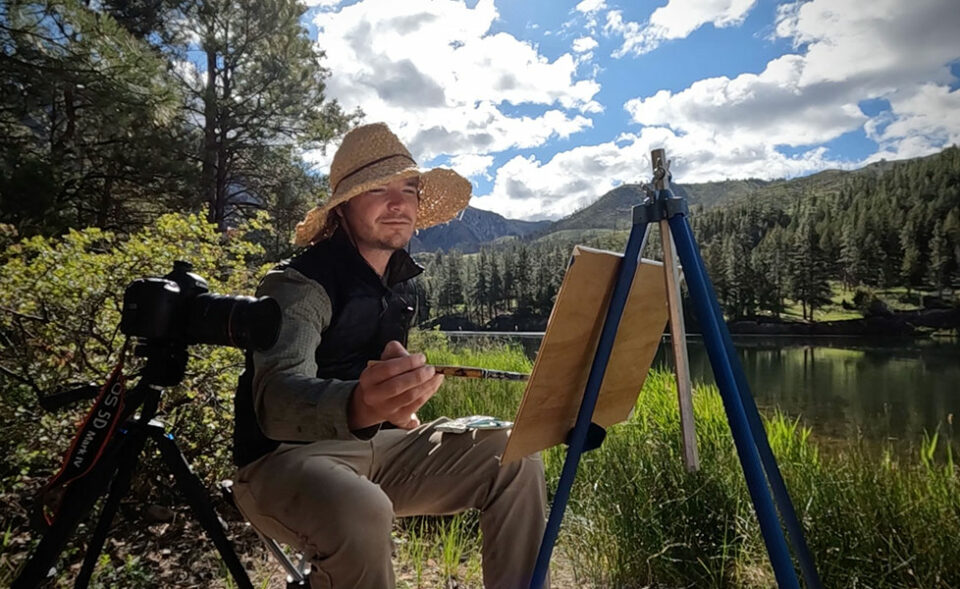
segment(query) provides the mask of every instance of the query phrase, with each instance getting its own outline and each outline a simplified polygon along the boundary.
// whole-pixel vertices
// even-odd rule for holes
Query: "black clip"
[[[606,430],[602,427],[592,421],[589,425],[582,452],[590,451],[600,447],[606,436]],[[574,430],[573,428],[568,432],[565,442],[569,446]]]

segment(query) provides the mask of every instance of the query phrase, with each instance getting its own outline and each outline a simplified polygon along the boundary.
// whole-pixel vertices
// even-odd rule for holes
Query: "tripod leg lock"
[[[600,447],[606,436],[606,430],[602,427],[595,423],[591,422],[588,429],[583,452],[586,452]],[[569,445],[574,430],[572,428],[568,433],[565,442]]]

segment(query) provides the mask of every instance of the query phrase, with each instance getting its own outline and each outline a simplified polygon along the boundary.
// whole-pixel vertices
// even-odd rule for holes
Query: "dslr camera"
[[[249,350],[267,350],[277,341],[281,322],[281,309],[276,301],[268,297],[233,296],[210,293],[207,281],[192,271],[192,265],[184,261],[176,261],[172,272],[161,278],[144,278],[133,281],[125,290],[120,328],[125,335],[146,339],[150,343],[165,343],[185,345],[206,344],[236,347]]]

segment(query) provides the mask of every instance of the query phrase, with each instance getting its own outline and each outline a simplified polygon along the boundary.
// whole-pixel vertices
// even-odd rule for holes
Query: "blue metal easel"
[[[685,274],[691,301],[700,323],[709,358],[730,425],[738,455],[778,585],[782,588],[799,589],[799,582],[781,525],[782,519],[808,589],[822,589],[821,584],[793,506],[769,443],[759,415],[687,219],[688,211],[685,199],[673,195],[669,188],[669,170],[663,149],[653,150],[651,159],[654,170],[654,193],[644,203],[633,208],[633,222],[575,425],[568,438],[569,447],[530,585],[531,589],[540,589],[545,581],[549,563],[581,456],[584,452],[596,447],[603,436],[603,430],[591,421],[603,378],[650,223],[666,220]],[[665,260],[665,271],[671,271],[672,260]]]

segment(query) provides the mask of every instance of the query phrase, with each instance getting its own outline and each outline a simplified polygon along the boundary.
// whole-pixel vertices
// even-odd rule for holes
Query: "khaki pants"
[[[501,466],[499,462],[508,435],[505,430],[469,431],[458,435],[434,430],[443,419],[409,430],[383,430],[368,441],[325,440],[303,445],[287,444],[237,471],[234,499],[247,519],[264,534],[312,555],[316,571],[310,576],[313,587],[385,589],[395,587],[391,556],[391,530],[394,516],[454,514],[474,507],[481,511],[480,522],[483,539],[482,560],[484,584],[486,588],[508,589],[528,588],[545,526],[546,494],[542,461],[536,456]]]

